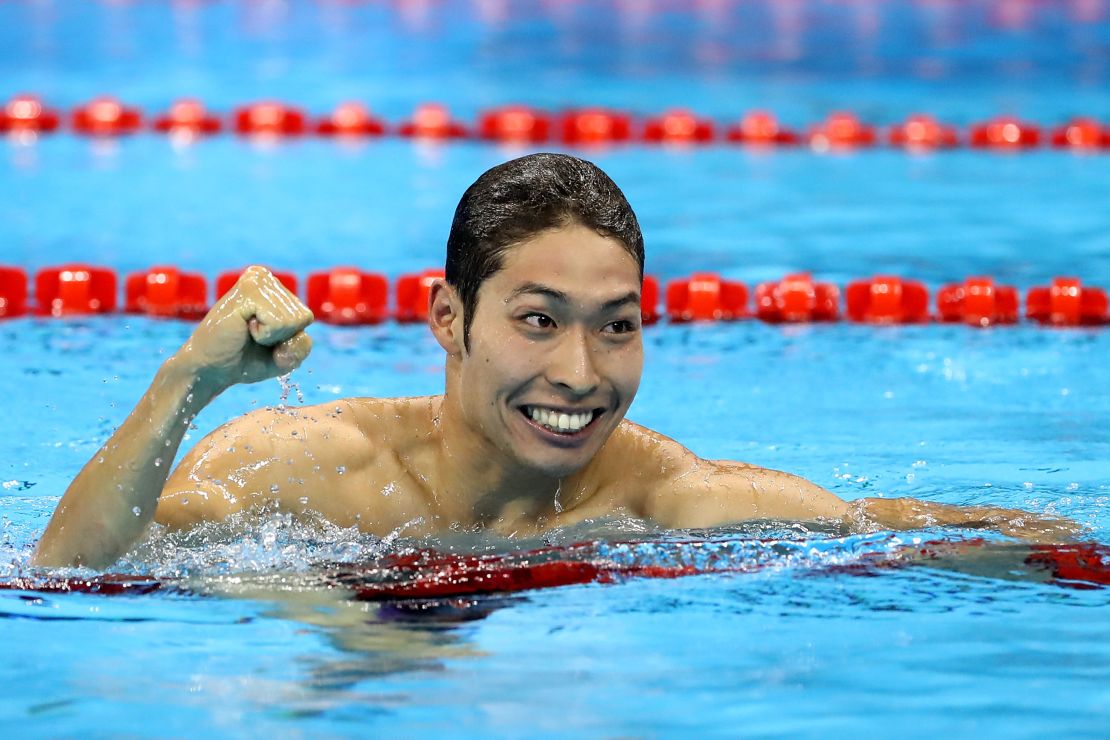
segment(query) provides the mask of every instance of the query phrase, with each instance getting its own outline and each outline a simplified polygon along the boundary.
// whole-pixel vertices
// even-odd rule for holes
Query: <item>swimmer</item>
[[[963,507],[908,499],[863,498],[849,503],[800,477],[739,462],[703,460],[679,443],[624,419],[640,383],[643,361],[640,297],[644,259],[643,240],[636,217],[620,189],[595,165],[564,154],[535,154],[504,163],[483,174],[461,197],[447,242],[446,277],[432,286],[428,324],[446,354],[444,395],[415,398],[350,398],[305,408],[257,410],[233,420],[201,440],[170,475],[169,467],[194,416],[227,388],[290,373],[309,355],[312,313],[265,269],[252,266],[199,324],[189,339],[161,368],[129,417],[70,484],[36,549],[35,565],[106,567],[130,549],[153,521],[177,530],[244,512],[281,510],[382,536],[399,531],[412,537],[461,528],[524,536],[598,517],[621,515],[648,519],[668,528],[694,528],[761,519],[832,523],[854,530],[918,528],[939,525],[992,528],[1028,539],[1057,539],[1077,532],[1068,521],[993,507]]]

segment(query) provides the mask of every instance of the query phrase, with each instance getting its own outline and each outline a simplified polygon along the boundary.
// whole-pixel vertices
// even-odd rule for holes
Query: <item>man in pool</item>
[[[251,267],[200,323],[190,338],[162,367],[130,416],[71,483],[40,541],[33,561],[38,565],[106,567],[136,543],[152,520],[172,528],[186,528],[241,512],[280,510],[384,535],[395,531],[414,536],[463,527],[523,536],[597,517],[623,515],[646,518],[668,527],[689,528],[762,519],[833,523],[854,530],[873,528],[907,529],[934,525],[989,526],[1020,537],[1051,538],[1074,531],[1067,522],[1006,509],[956,506],[905,499],[868,498],[849,503],[800,477],[739,462],[703,460],[676,442],[624,419],[639,385],[643,362],[640,305],[644,250],[638,221],[619,187],[594,164],[565,155],[536,153],[486,171],[461,197],[447,242],[446,277],[431,288],[429,327],[446,354],[446,388],[442,396],[388,399],[352,398],[294,410],[261,409],[231,421],[202,440],[169,476],[169,468],[189,423],[213,398],[233,385],[259,381],[295,370],[309,353],[312,313],[265,269]]]

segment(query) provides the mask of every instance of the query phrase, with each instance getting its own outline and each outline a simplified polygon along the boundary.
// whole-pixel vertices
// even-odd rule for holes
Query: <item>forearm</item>
[[[923,501],[911,498],[863,498],[850,503],[848,522],[856,529],[872,529],[876,527],[895,530],[918,529],[939,526],[994,529],[1004,534],[1032,541],[1053,541],[1070,540],[1082,533],[1082,528],[1070,520],[1058,517],[1035,514],[1021,510],[987,506],[963,506]]]
[[[54,566],[80,565],[103,567],[122,555],[142,534],[153,518],[159,496],[164,486],[179,446],[192,419],[216,394],[198,383],[186,364],[176,355],[162,366],[148,390],[122,425],[84,467],[67,489],[38,545],[33,561],[35,565]]]

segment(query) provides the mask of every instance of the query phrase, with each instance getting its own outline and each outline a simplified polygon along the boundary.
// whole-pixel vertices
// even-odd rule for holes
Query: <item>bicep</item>
[[[843,519],[849,506],[835,495],[799,476],[736,462],[702,460],[691,455],[677,474],[662,482],[654,498],[652,518],[667,526],[680,527],[706,527],[751,520],[766,519],[806,521]]]

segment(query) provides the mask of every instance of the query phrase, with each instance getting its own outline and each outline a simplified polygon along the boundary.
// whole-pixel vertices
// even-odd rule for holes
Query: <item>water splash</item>
[[[291,392],[295,392],[298,403],[304,404],[304,396],[302,391],[297,383],[291,379],[291,372],[277,377],[281,387],[278,410],[284,411],[287,402]]]

